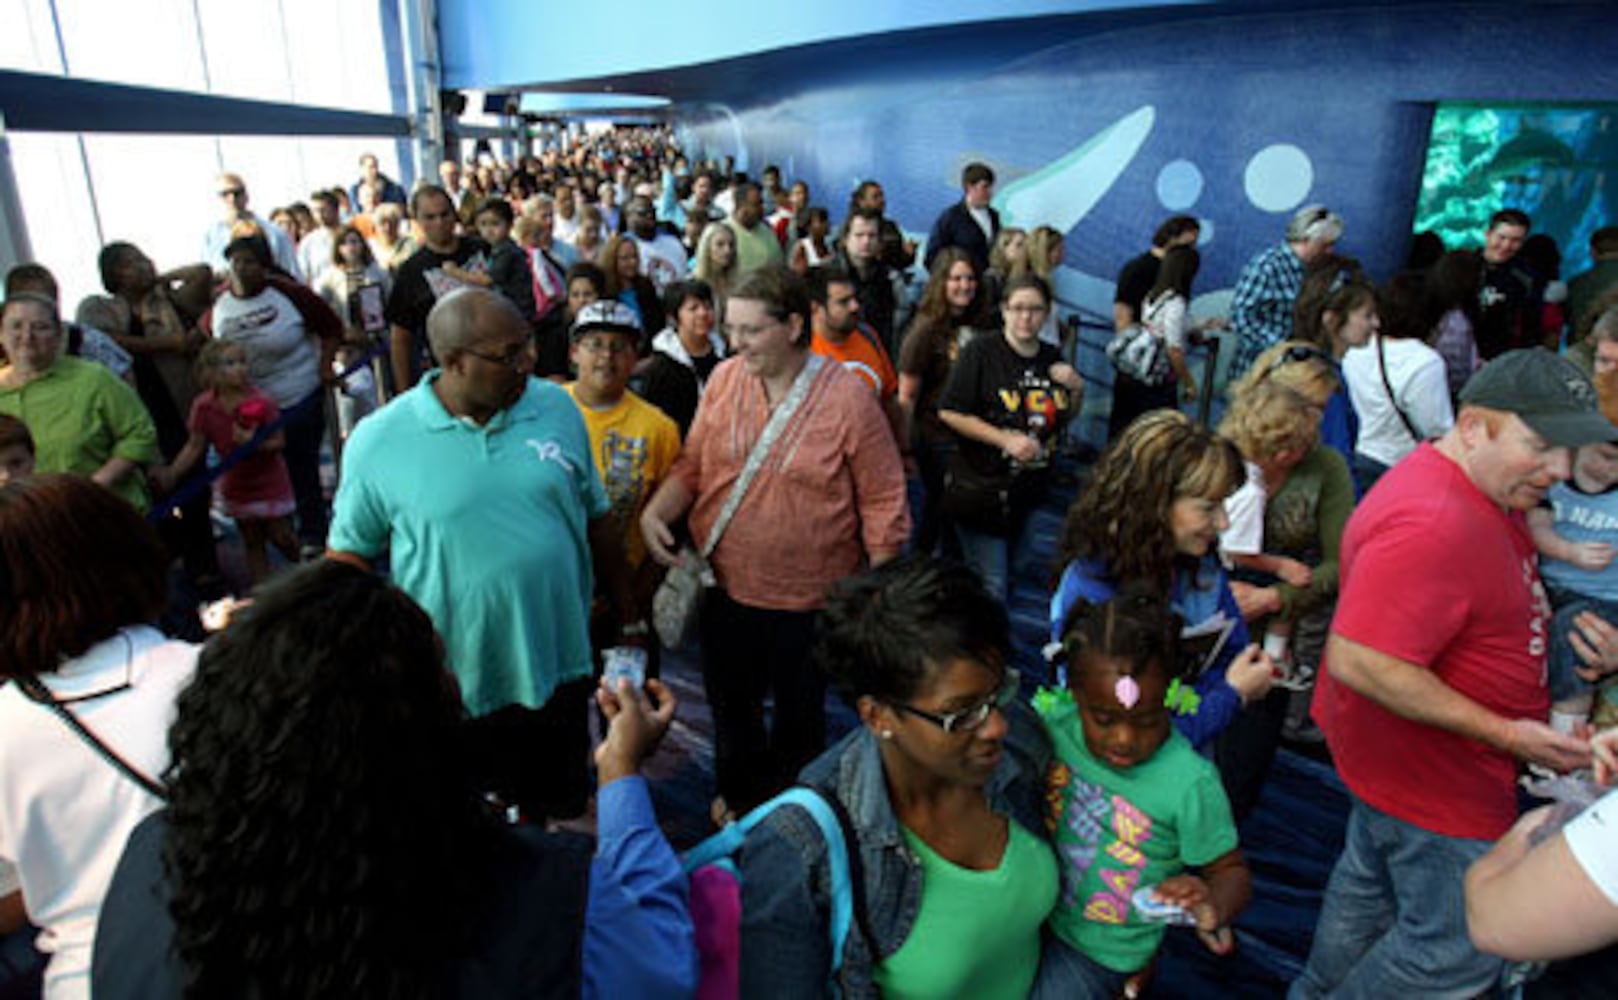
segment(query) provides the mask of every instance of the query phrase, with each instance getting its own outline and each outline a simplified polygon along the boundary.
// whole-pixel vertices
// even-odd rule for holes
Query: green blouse
[[[1050,846],[1012,820],[1007,846],[996,869],[985,871],[968,870],[938,855],[910,830],[901,827],[905,841],[921,863],[924,887],[915,923],[900,948],[874,968],[874,979],[886,998],[974,997],[983,1000],[1021,1000],[1029,994],[1039,967],[1042,925],[1056,903],[1059,883],[1056,862]]]
[[[141,466],[160,460],[155,427],[135,390],[101,365],[70,356],[59,357],[45,374],[18,388],[0,388],[0,412],[16,417],[27,425],[36,445],[36,470],[41,473],[66,473],[89,477],[113,457],[125,458]],[[126,476],[113,491],[143,512],[151,504],[143,472],[138,470]]]

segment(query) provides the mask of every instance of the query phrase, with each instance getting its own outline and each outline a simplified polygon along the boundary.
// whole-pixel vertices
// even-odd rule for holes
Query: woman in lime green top
[[[159,459],[156,434],[151,419],[135,391],[100,364],[61,354],[63,328],[53,299],[22,292],[9,297],[0,308],[0,347],[4,348],[6,363],[0,367],[0,412],[22,419],[37,442],[37,471],[67,473],[89,477],[144,511],[150,502],[142,467]]]
[[[1026,998],[1039,966],[1042,926],[1056,902],[1059,876],[1042,818],[1042,780],[1051,750],[1031,712],[1015,699],[1017,674],[1005,668],[1010,635],[1005,610],[965,567],[912,556],[844,582],[834,591],[820,626],[820,662],[864,724],[806,768],[801,779],[842,803],[855,835],[856,905],[860,912],[845,943],[842,967],[832,968],[826,846],[813,820],[795,805],[778,808],[750,832],[739,855],[743,888],[741,991],[744,996],[823,997],[834,980],[844,996]]]
[[[1039,978],[1037,997],[1119,996],[1128,978],[1149,965],[1163,937],[1166,920],[1194,924],[1206,945],[1217,954],[1228,953],[1233,943],[1228,926],[1250,897],[1251,882],[1218,773],[1169,722],[1172,711],[1196,711],[1197,692],[1180,682],[1176,659],[1182,623],[1159,597],[1129,588],[1101,605],[1080,600],[1071,613],[1062,637],[1069,668],[1066,690],[1041,689],[1034,703],[1051,736],[1059,763],[1050,772],[1049,797],[1063,882],[1062,902],[1050,918],[1053,934]]]

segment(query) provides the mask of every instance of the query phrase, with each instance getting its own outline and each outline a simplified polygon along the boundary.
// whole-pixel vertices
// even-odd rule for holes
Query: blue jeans
[[[322,387],[316,390],[311,403],[303,410],[289,418],[283,428],[285,441],[283,454],[295,496],[299,540],[305,545],[324,548],[328,525],[326,503],[320,480],[320,457],[322,442],[326,433],[325,408],[326,390]]]
[[[987,592],[1004,603],[1009,604],[1011,580],[1016,568],[1028,560],[1032,533],[1029,529],[1029,517],[1024,515],[1017,523],[1011,535],[1006,537],[975,532],[957,525],[953,526],[962,551],[962,561],[977,573]]]
[[[1362,497],[1368,493],[1382,475],[1389,471],[1389,467],[1363,454],[1355,453],[1352,471],[1358,495]]]
[[[1345,846],[1331,876],[1307,965],[1288,995],[1293,1000],[1321,997],[1382,999],[1404,997],[1473,997],[1493,986],[1506,964],[1501,959],[1478,952],[1468,938],[1462,881],[1467,868],[1490,848],[1492,842],[1448,837],[1432,833],[1376,810],[1353,795]]]
[[[1039,972],[1029,1000],[1111,1000],[1122,995],[1129,974],[1115,971],[1100,964],[1047,931],[1044,937]]]
[[[1573,620],[1581,612],[1590,611],[1612,624],[1618,625],[1618,603],[1579,595],[1571,591],[1553,590],[1549,596],[1554,610],[1548,641],[1548,677],[1550,693],[1553,701],[1561,701],[1590,691],[1593,685],[1576,674],[1575,670],[1585,665],[1573,648],[1568,637],[1574,630]]]

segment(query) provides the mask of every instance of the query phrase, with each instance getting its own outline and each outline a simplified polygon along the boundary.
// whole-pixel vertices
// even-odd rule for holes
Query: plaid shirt
[[[1228,379],[1234,380],[1246,372],[1264,350],[1290,337],[1293,331],[1293,307],[1304,278],[1304,264],[1286,243],[1265,250],[1253,258],[1242,272],[1235,289],[1232,303],[1231,324],[1237,335],[1235,353],[1228,371]]]

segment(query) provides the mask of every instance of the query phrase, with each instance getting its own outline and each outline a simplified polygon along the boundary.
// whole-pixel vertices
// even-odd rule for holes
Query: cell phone
[[[361,329],[370,334],[378,334],[385,331],[387,327],[384,311],[382,289],[379,284],[368,284],[357,289],[354,294],[355,298],[351,308],[351,315],[358,317]]]
[[[1131,900],[1136,913],[1142,921],[1153,923],[1163,923],[1172,925],[1195,926],[1196,917],[1188,910],[1180,906],[1158,900],[1153,897],[1154,887],[1141,887],[1133,893]]]
[[[645,684],[647,663],[647,651],[641,647],[621,646],[603,649],[603,678],[610,690],[617,691],[619,679],[628,679],[634,688],[643,688]]]

